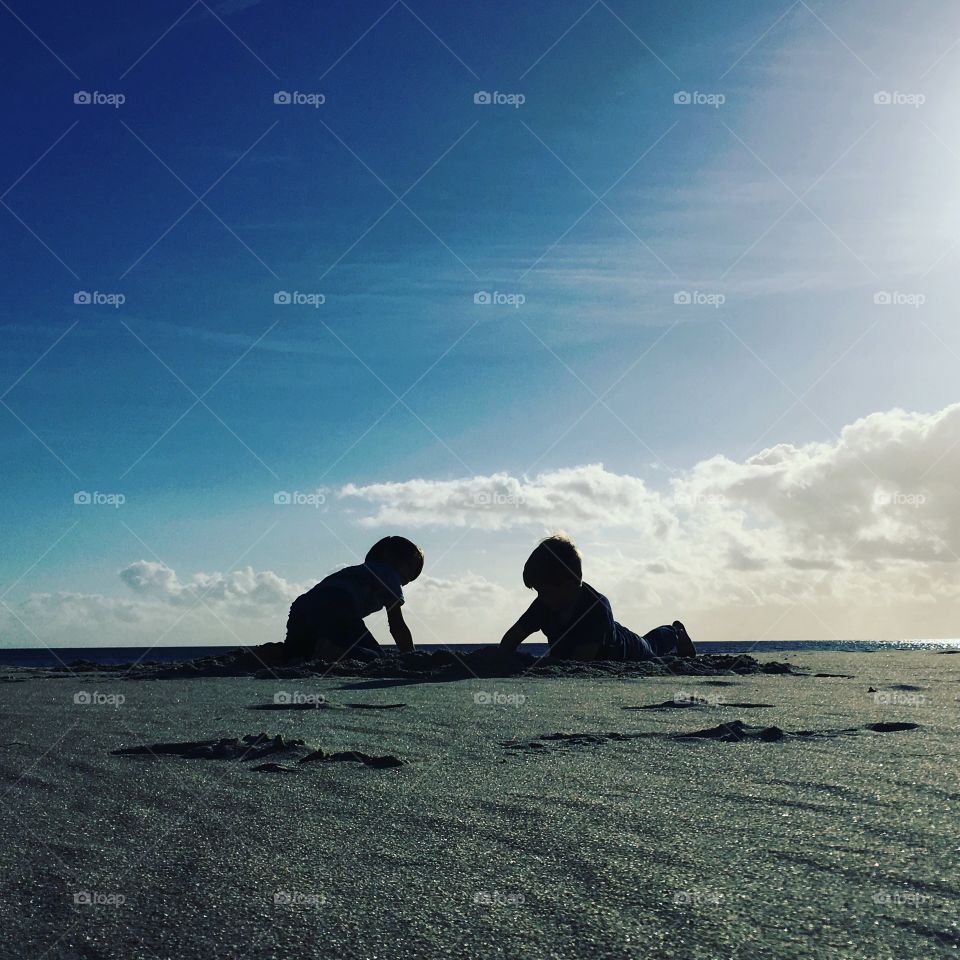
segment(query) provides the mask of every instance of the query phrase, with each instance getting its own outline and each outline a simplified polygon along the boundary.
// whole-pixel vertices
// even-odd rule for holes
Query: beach
[[[956,820],[960,654],[895,652],[782,655],[797,672],[633,677],[522,676],[432,682],[384,677],[125,679],[117,670],[55,677],[9,671],[0,687],[2,786],[5,798],[3,936],[0,955],[53,958],[330,956],[356,958],[456,957],[895,958],[955,956],[960,942]],[[187,742],[177,753],[154,748]]]

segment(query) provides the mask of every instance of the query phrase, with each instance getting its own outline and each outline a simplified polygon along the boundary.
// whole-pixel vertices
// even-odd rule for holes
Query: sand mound
[[[623,706],[622,710],[659,710],[682,709],[707,709],[732,708],[755,709],[771,708],[773,704],[763,703],[739,702],[727,702],[713,698],[694,696],[681,699],[675,699],[653,704]]]
[[[695,738],[700,739],[708,739],[726,743],[756,740],[767,742],[782,740],[786,735],[785,731],[776,726],[762,727],[749,725],[739,720],[733,720],[707,729],[682,733],[675,736],[679,739]]]
[[[893,732],[917,729],[919,724],[906,722],[883,722],[867,724],[863,727],[852,727],[837,729],[788,731],[776,726],[755,726],[738,719],[704,729],[674,733],[642,732],[625,733],[615,731],[579,732],[558,732],[543,734],[529,741],[513,739],[499,743],[511,756],[520,751],[532,751],[547,752],[553,749],[571,747],[596,747],[612,742],[620,742],[649,738],[683,741],[710,741],[727,744],[752,742],[771,743],[790,740],[825,739],[859,734],[866,730],[874,732]],[[663,707],[659,704],[650,707]]]
[[[355,762],[371,768],[390,768],[404,765],[404,761],[394,756],[373,756],[357,751],[344,751],[328,753],[299,739],[285,738],[281,735],[271,736],[263,732],[236,738],[226,738],[198,741],[151,744],[113,750],[112,754],[122,756],[146,756],[156,759],[165,756],[176,756],[193,760],[230,760],[248,762],[262,760],[267,761],[250,768],[256,771],[267,772],[296,772],[302,764],[320,762]]]
[[[917,729],[919,725],[915,723],[903,722],[881,722],[868,724],[861,728],[856,727],[827,730],[805,730],[790,732],[775,726],[765,727],[749,725],[740,720],[735,720],[707,729],[682,733],[674,735],[676,739],[706,739],[726,743],[753,741],[771,742],[791,738],[828,738],[859,733],[862,729],[877,732],[896,732]]]

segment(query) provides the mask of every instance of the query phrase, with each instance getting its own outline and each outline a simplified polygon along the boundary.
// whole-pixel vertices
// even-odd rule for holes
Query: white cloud
[[[557,529],[567,530],[583,550],[585,577],[610,597],[619,620],[640,631],[677,617],[690,622],[694,635],[718,639],[952,636],[960,619],[960,484],[960,403],[933,413],[910,413],[897,409],[872,414],[846,426],[832,443],[777,444],[741,462],[722,455],[704,459],[657,491],[639,479],[593,464],[545,472],[531,478],[497,474],[452,480],[417,479],[340,488],[336,503],[352,507],[351,519],[369,529],[472,528],[486,535],[469,560],[474,570],[444,577],[434,574],[428,550],[426,573],[408,587],[406,613],[418,642],[472,642],[496,640],[531,600],[519,582],[523,558],[539,537]],[[33,644],[39,638],[50,645],[254,643],[282,639],[289,602],[313,584],[292,582],[271,571],[198,572],[184,576],[162,563],[139,559],[118,572],[128,596],[70,593],[36,593],[18,605],[0,607],[0,623],[8,643]],[[382,618],[375,618],[374,634],[388,640]]]
[[[18,605],[7,604],[0,609],[0,628],[12,644],[34,645],[39,641],[53,647],[166,644],[253,643],[283,639],[286,614],[291,601],[308,586],[292,583],[270,571],[256,572],[250,566],[227,574],[198,572],[183,580],[166,564],[140,559],[119,571],[119,578],[133,594],[133,599],[71,592],[35,593]]]
[[[221,573],[197,573],[184,583],[174,570],[159,562],[139,560],[120,571],[120,579],[138,596],[177,606],[193,606],[202,602],[208,606],[225,607],[230,613],[246,616],[271,616],[286,606],[307,587],[288,582],[271,571],[256,572],[249,566],[225,575]]]
[[[532,478],[496,474],[449,481],[418,480],[342,487],[340,497],[366,505],[357,520],[366,527],[470,527],[491,532],[528,526],[532,540],[550,529],[565,528],[583,548],[587,577],[634,615],[669,620],[686,610],[726,617],[735,636],[745,636],[744,624],[766,622],[793,607],[812,608],[814,617],[855,625],[853,636],[910,635],[914,608],[957,601],[956,568],[960,545],[960,403],[929,414],[893,410],[871,414],[845,427],[835,442],[773,446],[742,462],[721,456],[709,458],[670,480],[666,491],[650,490],[640,478],[613,473],[598,463],[542,473]],[[830,627],[821,622],[816,634],[830,636]]]
[[[376,508],[375,513],[358,518],[361,525],[370,527],[399,526],[415,527],[437,525],[497,530],[530,524],[552,529],[558,525],[583,526],[631,526],[653,535],[663,535],[675,519],[662,504],[659,495],[648,490],[641,479],[610,473],[599,463],[541,474],[534,478],[516,478],[504,473],[453,480],[435,481],[422,479],[359,486],[349,483],[338,491],[338,497],[365,501]]]

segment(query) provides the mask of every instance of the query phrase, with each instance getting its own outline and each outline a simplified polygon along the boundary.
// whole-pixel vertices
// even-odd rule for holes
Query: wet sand
[[[888,653],[776,655],[806,672],[688,676],[507,676],[445,681],[415,676],[212,677],[157,680],[124,680],[119,672],[38,677],[0,684],[0,780],[5,797],[3,955],[41,957],[530,957],[954,957],[960,948],[957,827],[960,654]]]

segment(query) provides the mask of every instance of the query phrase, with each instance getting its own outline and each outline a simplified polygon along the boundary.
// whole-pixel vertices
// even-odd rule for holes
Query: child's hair
[[[535,588],[541,585],[559,585],[582,580],[581,556],[577,548],[569,538],[559,535],[555,535],[542,540],[529,556],[523,568],[523,583],[529,588]]]
[[[365,562],[379,562],[393,565],[408,560],[416,566],[416,577],[421,573],[424,565],[424,553],[420,547],[404,537],[398,536],[387,536],[376,542],[368,551],[365,558]]]

